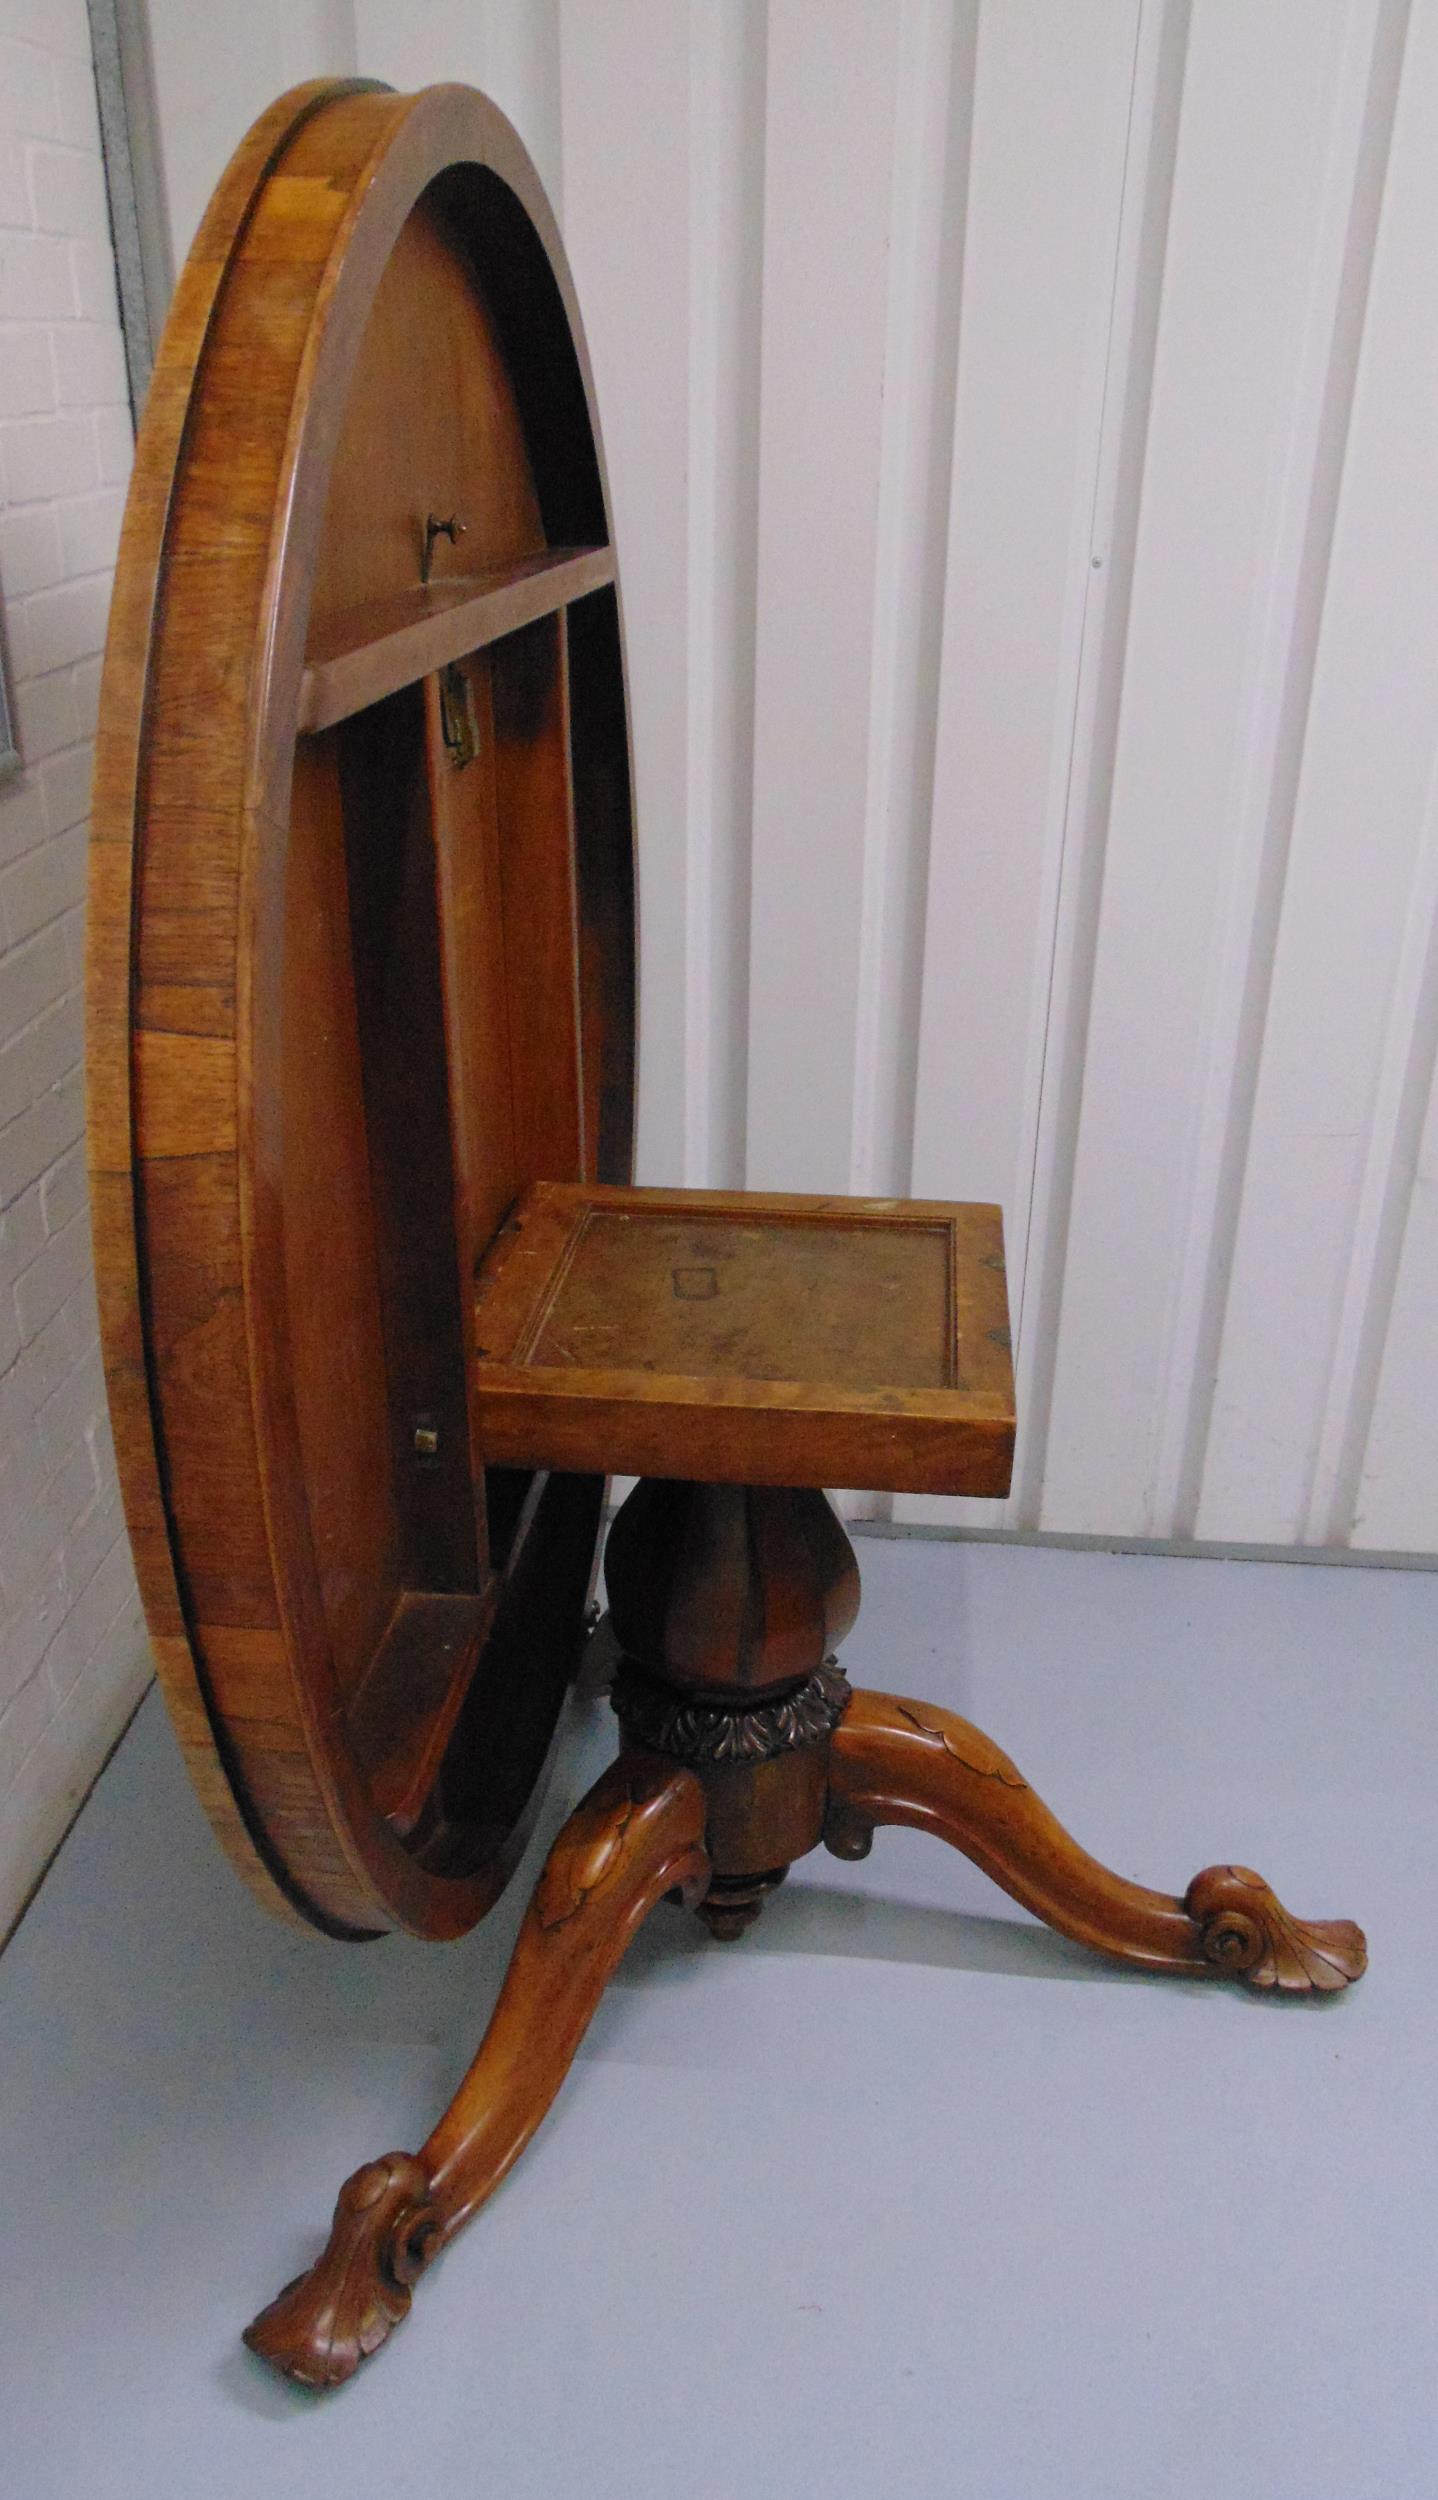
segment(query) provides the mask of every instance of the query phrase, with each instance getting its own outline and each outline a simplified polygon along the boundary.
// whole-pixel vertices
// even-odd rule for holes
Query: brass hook
[[[442,520],[431,513],[426,516],[421,571],[421,583],[426,586],[430,583],[433,553],[436,540],[441,537],[447,538],[452,546],[457,545],[458,537],[465,533],[466,525],[454,515]]]

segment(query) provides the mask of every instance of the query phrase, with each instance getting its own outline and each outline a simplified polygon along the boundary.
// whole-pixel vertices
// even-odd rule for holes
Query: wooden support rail
[[[303,733],[323,730],[470,652],[494,642],[614,581],[614,560],[611,548],[549,548],[492,574],[444,580],[350,610],[316,629],[301,680],[299,726]]]

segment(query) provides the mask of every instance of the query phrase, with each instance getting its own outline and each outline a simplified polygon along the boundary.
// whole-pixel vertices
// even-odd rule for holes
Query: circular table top
[[[462,1933],[494,1898],[520,1848],[583,1633],[601,1510],[598,1480],[488,1467],[473,1380],[473,1271],[514,1197],[536,1180],[626,1179],[633,1125],[634,889],[627,722],[618,595],[592,386],[568,268],[534,168],[498,110],[461,86],[407,96],[353,81],[297,88],[256,123],[222,179],[177,288],[141,429],[114,593],[97,747],[91,886],[91,1189],[103,1336],[120,1479],[160,1676],[194,1776],[229,1853],[270,1906],[337,1935]]]

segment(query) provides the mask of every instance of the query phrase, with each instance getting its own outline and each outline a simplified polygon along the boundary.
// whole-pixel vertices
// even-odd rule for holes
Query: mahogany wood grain
[[[231,1856],[269,1906],[338,1935],[458,1936],[493,1902],[525,1842],[591,1615],[605,1472],[639,1472],[607,1556],[623,1751],[549,1853],[491,2024],[462,2088],[420,2152],[369,2163],[342,2190],[328,2249],[250,2328],[253,2349],[306,2385],[341,2382],[406,2313],[417,2274],[491,2192],[543,2118],[628,1938],[666,1892],[736,1939],[807,1849],[862,1856],[881,1822],[940,1836],[1066,1935],[1139,1967],[1333,1995],[1365,1966],[1355,1926],[1295,1921],[1250,1869],[1210,1866],[1177,1898],[1125,1882],[1078,1848],[990,1739],[946,1711],[851,1689],[833,1657],[859,1602],[854,1552],[819,1484],[999,1495],[1007,1489],[1015,1420],[1000,1218],[994,1207],[629,1189],[634,1113],[634,851],[621,615],[589,372],[563,251],[532,167],[501,115],[461,87],[410,98],[343,81],[297,90],[255,126],[219,188],[177,290],[140,436],[121,549],[97,740],[89,974],[92,1192],[104,1346],[121,1482],[159,1669],[192,1772]]]
[[[250,2347],[288,2377],[313,2388],[341,2385],[408,2314],[417,2277],[493,2191],[540,2124],[630,1935],[664,1894],[695,1907],[717,1939],[740,1939],[795,1859],[823,1839],[841,1857],[863,1857],[878,1823],[910,1824],[960,1848],[1024,1904],[1074,1939],[1152,1972],[1242,1978],[1257,1989],[1334,1994],[1364,1969],[1363,1937],[1348,1922],[1296,1922],[1250,1869],[1209,1867],[1178,1900],[1123,1881],[1079,1849],[1005,1755],[969,1722],[920,1702],[849,1690],[830,1653],[857,1611],[858,1576],[850,1541],[821,1493],[644,1482],[630,1496],[612,1532],[607,1564],[614,1636],[624,1656],[614,1698],[627,1746],[563,1831],[536,1888],[492,2021],[459,2092],[421,2149],[365,2164],[342,2188],[326,2249],[247,2330]]]
[[[820,1491],[645,1479],[629,1495],[613,1521],[604,1557],[611,1627],[624,1655],[678,1690],[754,1700],[810,1676],[850,1631],[859,1609],[859,1573],[852,1546],[827,1497]]]
[[[436,1592],[476,1590],[485,1559],[475,1504],[466,1386],[469,1326],[462,1280],[473,1266],[473,1248],[461,1233],[444,980],[445,949],[424,704],[412,688],[357,717],[340,733],[365,1131],[368,1140],[371,1207],[380,1277],[392,1473],[401,1523],[400,1566],[404,1586]],[[311,1324],[328,1337],[335,1320],[322,1288],[291,1313],[296,1334]],[[308,1079],[303,1053],[290,1054],[300,1084]],[[415,1436],[422,1431],[433,1441],[419,1464]]]
[[[359,1762],[369,1770],[371,1791],[379,1811],[396,1831],[407,1836],[418,1823],[433,1792],[443,1758],[472,1679],[498,1595],[492,1582],[482,1595],[400,1589],[381,1637],[371,1644],[364,1677],[347,1710],[348,1738]]]
[[[520,410],[506,366],[504,345],[458,219],[446,215],[427,191],[401,223],[372,290],[347,386],[329,478],[309,610],[306,656],[312,660],[348,638],[354,612],[413,598],[426,565],[436,594],[464,575],[502,573],[545,559],[546,541]],[[426,539],[427,520],[454,519],[457,540]],[[462,263],[468,282],[455,283]]]
[[[523,1185],[514,1090],[507,1078],[513,1058],[510,1006],[510,967],[506,941],[490,666],[482,653],[460,663],[480,746],[474,762],[457,770],[445,751],[438,684],[431,678],[425,688],[429,806],[434,830],[441,957],[440,971],[463,1272],[471,1275]],[[466,1296],[472,1344],[472,1301]]]
[[[497,1237],[477,1283],[480,1426],[486,1449],[512,1464],[606,1465],[638,1474],[769,1485],[855,1484],[877,1489],[1000,1494],[1007,1489],[1015,1426],[999,1210],[942,1203],[536,1184]]]
[[[1363,1972],[1364,1939],[1348,1921],[1309,1925],[1291,1918],[1261,1879],[1243,1867],[1209,1867],[1179,1900],[1124,1881],[1092,1859],[1065,1833],[1000,1749],[965,1720],[921,1702],[849,1689],[830,1664],[800,1689],[799,1677],[853,1621],[858,1578],[847,1537],[820,1495],[641,1484],[620,1514],[609,1561],[616,1638],[628,1655],[615,1696],[627,1747],[565,1827],[541,1874],[491,2024],[459,2092],[417,2155],[395,2153],[364,2166],[342,2188],[326,2250],[251,2324],[246,2341],[283,2374],[314,2387],[342,2384],[407,2315],[417,2277],[492,2192],[541,2122],[629,1937],[665,1892],[693,1905],[719,1939],[742,1937],[794,1858],[824,1839],[839,1857],[865,1856],[878,1823],[906,1824],[950,1842],[1061,1933],[1142,1969],[1182,1975],[1240,1977],[1257,1989],[1334,1994]]]
[[[593,1170],[585,1138],[579,976],[579,929],[572,792],[570,783],[567,642],[560,617],[552,614],[493,646],[488,654],[517,1162],[524,1180],[557,1180]]]
[[[286,1299],[301,1321],[292,1331],[295,1400],[320,1594],[339,1692],[346,1701],[366,1677],[403,1588],[403,1538],[385,1354],[385,1327],[364,1092],[365,1039],[361,1034],[339,740],[309,741],[297,756],[294,813],[306,836],[289,847],[283,999],[285,1069],[291,1073],[284,1125]],[[314,1311],[321,1324],[304,1326],[305,1312]]]
[[[1255,1986],[1290,1993],[1335,1993],[1362,1974],[1367,1962],[1363,1933],[1349,1921],[1311,1923],[1295,1920],[1251,1869],[1212,1867],[1196,1877],[1181,1900],[1119,1878],[1078,1846],[994,1742],[967,1721],[932,1704],[859,1691],[831,1741],[828,1846],[841,1858],[866,1856],[876,1824],[898,1824],[928,1832],[966,1854],[1009,1894],[1053,1927],[1088,1947],[1151,1970],[1198,1976],[1240,1976]]]
[[[338,613],[312,627],[309,652],[302,679],[298,727],[307,733],[322,730],[433,672],[503,638],[612,582],[615,563],[610,549],[548,549],[521,557],[488,575],[438,579],[427,585],[413,585]]]
[[[355,1067],[375,1069],[360,883],[372,802],[345,763],[374,740],[352,719],[296,766],[301,684],[311,628],[412,584],[426,512],[464,503],[463,565],[485,574],[609,536],[583,343],[559,240],[531,166],[502,116],[462,88],[409,97],[333,83],[284,98],[242,149],[205,222],[176,296],[141,434],[117,579],[99,734],[91,924],[92,1143],[97,1264],[120,1469],[151,1628],[192,1769],[235,1857],[266,1898],[339,1935],[403,1924],[429,1936],[460,1933],[487,1903],[506,1842],[490,1823],[420,1844],[382,1807],[346,1716],[404,1596],[484,1595],[486,1502],[473,1465],[469,1205],[456,1205],[448,1029],[428,1055],[425,1150],[408,1225],[385,1228],[401,1120],[356,1103]],[[543,918],[508,928],[505,981],[518,990],[566,953],[565,1015],[575,1025],[572,898],[556,946]],[[556,808],[561,850],[573,823],[557,697],[545,714],[545,771],[522,806]],[[596,1502],[543,1509],[553,1533],[594,1535]],[[402,925],[439,959],[415,871]],[[585,1170],[572,1117],[567,1166],[551,1132],[534,1173]],[[422,815],[429,760],[421,721],[406,787]],[[513,1057],[496,1052],[483,1081],[511,1092]],[[555,1554],[565,1588],[589,1575]],[[422,825],[406,851],[423,865]]]
[[[116,572],[96,744],[92,801],[87,985],[90,1201],[110,1413],[126,1515],[159,1674],[196,1784],[226,1853],[261,1899],[279,1915],[297,1916],[291,1893],[240,1791],[187,1624],[167,1506],[142,1298],[132,1091],[131,959],[137,896],[136,815],[142,803],[158,814],[148,783],[146,739],[150,649],[159,614],[172,495],[197,365],[205,352],[237,236],[303,120],[347,90],[317,81],[278,100],[242,141],[207,210],[177,287],[155,366],[136,452]],[[227,934],[223,884],[202,875],[182,881],[176,892],[187,897],[177,981],[167,981],[163,949],[157,948],[155,988],[192,990],[189,944],[200,940],[219,983],[201,984],[194,1005],[201,1019],[230,1027],[225,991],[233,988],[233,950]]]
[[[420,2272],[493,2192],[536,2131],[569,2069],[605,1986],[645,1917],[669,1893],[697,1899],[708,1880],[702,1788],[693,1775],[671,1764],[631,1755],[611,1766],[570,1818],[546,1860],[488,2029],[461,2087],[416,2157],[397,2153],[365,2166],[342,2190],[328,2245],[314,2265],[253,2320],[244,2340],[283,2374],[309,2387],[339,2385],[385,2340],[409,2309],[411,2289]]]
[[[698,1914],[715,1937],[734,1941],[750,1927],[790,1863],[815,1848],[825,1826],[828,1724],[848,1699],[833,1656],[859,1612],[859,1571],[852,1544],[826,1495],[819,1490],[644,1480],[627,1497],[612,1526],[604,1555],[610,1630],[623,1660],[612,1700],[628,1742],[675,1753],[700,1773],[706,1794],[706,1838],[715,1878]]]

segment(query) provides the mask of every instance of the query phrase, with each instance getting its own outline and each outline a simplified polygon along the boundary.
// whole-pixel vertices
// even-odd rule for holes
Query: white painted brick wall
[[[84,1175],[82,1053],[83,894],[91,748],[106,608],[132,445],[84,0],[0,0],[0,604],[23,773],[0,786],[0,1939],[9,1927],[139,1694],[149,1668],[118,1501],[98,1348]]]

